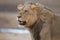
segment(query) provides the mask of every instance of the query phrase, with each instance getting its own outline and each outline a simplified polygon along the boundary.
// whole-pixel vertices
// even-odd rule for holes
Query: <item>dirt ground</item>
[[[6,33],[0,33],[0,40],[31,40],[31,39],[29,34],[18,34]]]
[[[30,34],[18,34],[6,33],[0,33],[0,40],[31,40],[31,38]],[[60,40],[60,36],[55,36],[54,35],[53,40]]]

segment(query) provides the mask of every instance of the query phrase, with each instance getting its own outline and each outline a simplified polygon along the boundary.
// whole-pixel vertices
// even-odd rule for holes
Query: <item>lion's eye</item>
[[[28,13],[28,10],[24,10],[23,15],[24,13],[24,15]]]

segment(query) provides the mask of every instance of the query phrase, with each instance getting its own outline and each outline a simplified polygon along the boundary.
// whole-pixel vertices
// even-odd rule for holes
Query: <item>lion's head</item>
[[[19,24],[25,26],[25,27],[29,27],[33,25],[39,18],[39,13],[41,9],[40,8],[39,10],[40,6],[36,4],[32,4],[28,3],[30,4],[20,5],[17,7],[19,11],[18,16],[18,20]]]

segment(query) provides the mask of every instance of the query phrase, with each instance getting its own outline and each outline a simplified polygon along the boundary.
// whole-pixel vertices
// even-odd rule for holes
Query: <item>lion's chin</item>
[[[25,25],[18,25],[18,28],[25,28]]]

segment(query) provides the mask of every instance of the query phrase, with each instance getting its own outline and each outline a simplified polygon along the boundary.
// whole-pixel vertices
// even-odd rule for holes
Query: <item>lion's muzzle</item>
[[[19,24],[22,25],[26,25],[26,21],[22,21],[18,20]]]
[[[18,17],[18,21],[20,25],[26,25],[26,21],[22,21],[20,20],[21,16],[16,16]]]

